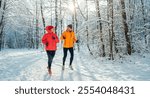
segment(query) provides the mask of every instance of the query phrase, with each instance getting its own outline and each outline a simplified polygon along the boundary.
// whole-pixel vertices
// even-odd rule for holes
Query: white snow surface
[[[68,55],[65,71],[62,71],[62,61],[63,53],[61,48],[59,49],[58,49],[53,62],[52,66],[52,70],[53,74],[51,77],[48,75],[47,68],[47,56],[46,52],[39,50],[18,49],[12,49],[4,50],[0,52],[0,80],[3,81],[150,81],[150,55],[148,54],[138,55],[140,54],[134,54],[131,56],[127,56],[121,59],[119,59],[112,61],[108,60],[105,58],[93,58],[95,57],[89,55],[88,52],[86,55],[85,52],[86,50],[78,52],[79,51],[75,50],[75,55],[73,64],[74,70],[75,71],[70,70],[68,65],[69,63],[70,55]]]

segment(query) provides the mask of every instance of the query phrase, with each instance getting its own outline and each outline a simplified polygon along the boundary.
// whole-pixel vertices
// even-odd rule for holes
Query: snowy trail
[[[126,60],[120,61],[122,60],[116,61],[111,61],[105,60],[98,58],[94,58],[87,54],[81,53],[83,52],[77,53],[79,52],[75,51],[75,57],[73,65],[74,67],[74,71],[72,71],[68,68],[69,60],[69,54],[67,59],[65,71],[61,71],[62,63],[62,57],[63,55],[61,49],[59,49],[56,54],[52,67],[53,74],[51,78],[47,72],[47,56],[45,52],[41,52],[40,50],[32,50],[34,51],[28,50],[24,50],[26,51],[19,50],[13,51],[9,53],[9,52],[0,53],[0,80],[3,81],[7,80],[10,81],[61,81],[111,81],[118,80],[116,81],[143,80],[150,80],[150,65],[149,56],[146,58],[137,57],[137,56],[129,58]],[[129,61],[130,58],[130,63]]]

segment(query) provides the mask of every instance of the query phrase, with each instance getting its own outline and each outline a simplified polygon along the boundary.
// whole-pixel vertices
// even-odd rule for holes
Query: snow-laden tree
[[[149,15],[150,7],[150,0],[24,0],[26,1],[18,0],[0,0],[0,48],[35,48],[37,49],[42,47],[41,40],[42,35],[45,33],[45,27],[48,25],[52,25],[56,26],[56,31],[59,37],[69,23],[74,25],[74,30],[80,42],[77,46],[80,51],[87,49],[91,55],[96,56],[107,57],[110,59],[114,59],[119,56],[120,57],[126,55],[130,55],[135,52],[141,53],[146,52],[150,52],[150,18],[149,20],[150,14]]]

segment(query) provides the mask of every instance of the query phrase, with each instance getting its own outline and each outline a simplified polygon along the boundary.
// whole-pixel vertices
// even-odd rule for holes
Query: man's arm
[[[74,42],[77,42],[77,38],[74,32]]]

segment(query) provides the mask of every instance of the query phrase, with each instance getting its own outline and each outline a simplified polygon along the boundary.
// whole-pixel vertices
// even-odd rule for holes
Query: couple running
[[[59,43],[59,39],[57,35],[55,33],[55,27],[53,26],[48,26],[44,29],[46,29],[46,35],[45,33],[42,39],[42,43],[46,46],[45,47],[47,53],[48,59],[48,72],[51,76],[52,75],[52,71],[51,68],[52,62],[56,52],[57,48],[57,43]],[[74,51],[73,46],[74,48],[74,43],[78,42],[77,38],[76,37],[74,32],[73,31],[72,25],[68,25],[67,28],[67,30],[63,32],[60,39],[63,41],[64,41],[63,50],[64,54],[63,59],[63,63],[62,70],[65,70],[65,63],[67,56],[67,52],[69,51],[71,55],[70,59],[70,63],[69,66],[72,71],[73,69],[72,64],[74,56]]]

